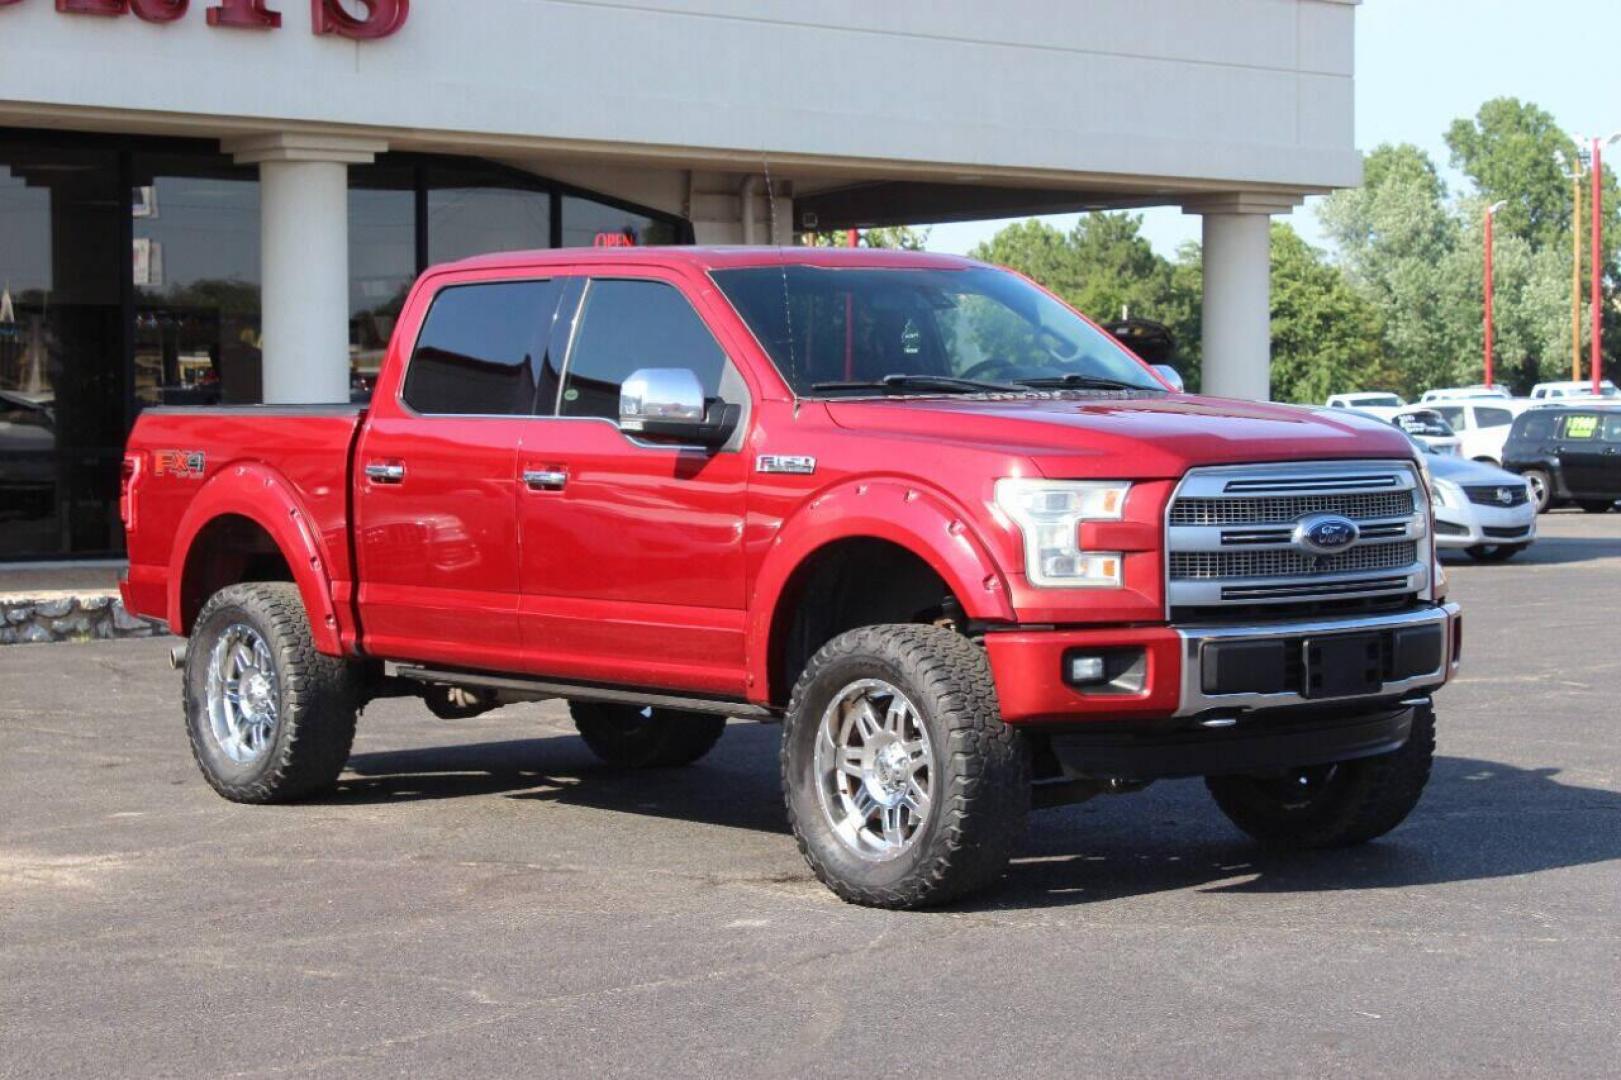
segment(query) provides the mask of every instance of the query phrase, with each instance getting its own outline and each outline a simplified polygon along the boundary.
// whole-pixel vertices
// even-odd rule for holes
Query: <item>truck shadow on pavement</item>
[[[1100,798],[1084,804],[1032,814],[1030,831],[1001,888],[957,906],[957,910],[1037,908],[1072,905],[1190,889],[1213,893],[1293,893],[1427,885],[1512,876],[1621,859],[1621,792],[1562,783],[1557,768],[1527,769],[1488,760],[1441,756],[1423,801],[1406,823],[1387,836],[1362,847],[1335,851],[1282,854],[1265,851],[1224,821],[1198,780],[1162,782],[1135,796]],[[778,728],[734,724],[713,755],[694,767],[629,773],[597,764],[577,737],[552,737],[355,755],[332,803],[390,802],[492,795],[787,835],[775,757]]]

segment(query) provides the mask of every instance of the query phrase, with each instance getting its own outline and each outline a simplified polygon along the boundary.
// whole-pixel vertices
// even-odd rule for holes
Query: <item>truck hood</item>
[[[1325,458],[1413,458],[1414,450],[1400,431],[1370,418],[1302,407],[1185,395],[1132,399],[1059,397],[862,399],[827,402],[830,418],[842,428],[906,439],[993,449],[1028,456],[1045,475],[1059,477],[1172,478],[1195,466]]]

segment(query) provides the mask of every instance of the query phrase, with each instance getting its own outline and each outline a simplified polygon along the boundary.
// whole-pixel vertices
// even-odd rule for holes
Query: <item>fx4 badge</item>
[[[758,455],[756,462],[756,471],[760,473],[769,473],[803,475],[815,474],[816,468],[816,458],[812,456],[798,455]]]
[[[170,475],[183,479],[201,479],[205,476],[206,456],[202,451],[161,450],[154,453],[154,474],[159,477]]]

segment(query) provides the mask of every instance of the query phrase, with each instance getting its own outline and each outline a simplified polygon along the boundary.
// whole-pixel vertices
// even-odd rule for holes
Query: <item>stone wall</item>
[[[30,595],[0,595],[0,645],[82,641],[159,636],[167,632],[163,624],[132,615],[124,607],[119,597],[112,593],[53,593]]]

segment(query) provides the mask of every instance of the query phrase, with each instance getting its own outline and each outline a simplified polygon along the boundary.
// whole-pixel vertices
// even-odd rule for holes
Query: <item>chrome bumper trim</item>
[[[1454,622],[1460,610],[1455,602],[1393,614],[1321,620],[1285,621],[1252,626],[1175,627],[1181,642],[1182,665],[1180,703],[1176,716],[1189,716],[1216,710],[1240,711],[1394,697],[1444,684],[1455,670]],[[1213,642],[1246,641],[1400,629],[1439,624],[1443,634],[1442,664],[1436,671],[1384,684],[1377,693],[1333,698],[1309,698],[1294,692],[1276,693],[1206,694],[1203,690],[1203,655],[1206,645]]]

